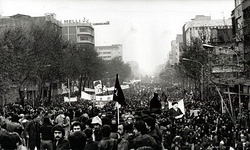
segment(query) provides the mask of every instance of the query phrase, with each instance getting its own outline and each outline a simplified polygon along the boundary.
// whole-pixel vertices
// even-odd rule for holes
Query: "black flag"
[[[118,102],[121,106],[125,106],[126,105],[125,98],[123,92],[119,83],[118,76],[118,74],[116,74],[116,79],[114,91],[113,98],[114,101]]]

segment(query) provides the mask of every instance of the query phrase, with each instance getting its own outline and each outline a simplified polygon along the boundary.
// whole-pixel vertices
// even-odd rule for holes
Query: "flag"
[[[126,105],[125,98],[123,92],[119,83],[118,76],[118,74],[116,74],[116,79],[114,91],[113,98],[114,101],[118,102],[121,106],[125,106]]]

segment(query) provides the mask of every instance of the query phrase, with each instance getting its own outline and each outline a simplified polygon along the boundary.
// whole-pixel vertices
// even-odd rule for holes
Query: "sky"
[[[171,47],[171,41],[175,39],[177,34],[182,34],[182,28],[185,22],[189,21],[197,15],[202,15],[211,16],[212,19],[217,19],[230,18],[231,12],[234,8],[234,0],[0,0],[0,16],[9,16],[17,14],[22,14],[29,15],[33,17],[38,16],[44,16],[45,13],[56,13],[56,20],[62,20],[87,19],[92,23],[96,23],[110,21],[110,25],[104,25],[94,26],[95,32],[95,46],[105,46],[115,44],[121,44],[123,48],[123,59],[125,62],[130,61],[136,61],[141,69],[150,74],[154,71],[156,66],[166,63]]]

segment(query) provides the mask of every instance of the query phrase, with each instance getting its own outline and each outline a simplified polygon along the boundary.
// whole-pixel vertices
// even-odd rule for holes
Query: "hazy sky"
[[[94,26],[95,30],[95,45],[99,46],[117,44],[123,44],[123,55],[124,61],[135,61],[139,63],[139,66],[148,72],[152,72],[157,65],[165,63],[167,60],[169,51],[171,50],[171,40],[175,40],[177,34],[182,34],[182,27],[185,22],[189,21],[197,15],[205,15],[210,16],[214,19],[230,18],[231,12],[234,8],[234,0],[0,0],[0,14],[3,16],[10,16],[18,13],[33,16],[42,16],[46,13],[55,13],[58,20],[77,19],[89,18],[89,22],[94,23],[110,21],[110,25]]]

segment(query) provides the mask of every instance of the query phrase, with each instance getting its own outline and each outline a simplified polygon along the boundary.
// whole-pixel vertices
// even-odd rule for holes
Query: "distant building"
[[[107,46],[96,46],[95,49],[101,59],[102,58],[104,60],[110,60],[116,57],[120,57],[121,60],[123,60],[122,45],[120,44],[113,44],[115,45]]]
[[[94,48],[95,42],[94,33],[94,29],[92,26],[92,24],[84,20],[64,20],[62,30],[62,34],[64,38],[74,43],[76,43],[80,46],[90,46],[93,48]]]
[[[223,43],[224,41],[220,41],[221,39],[219,38],[217,33],[224,33],[229,35],[228,39],[229,38],[231,38],[229,33],[232,29],[232,23],[231,19],[223,19],[211,20],[211,16],[197,15],[195,18],[190,21],[184,24],[183,29],[183,42],[184,46],[185,46],[189,45],[192,39],[193,38],[197,38],[201,39],[204,44],[210,44],[219,43]],[[223,39],[224,40],[225,40],[225,38]]]
[[[180,56],[183,52],[183,38],[182,34],[177,34],[176,39],[172,41],[171,42],[171,50],[169,54],[169,62],[172,66],[173,65],[179,62],[179,58]]]

